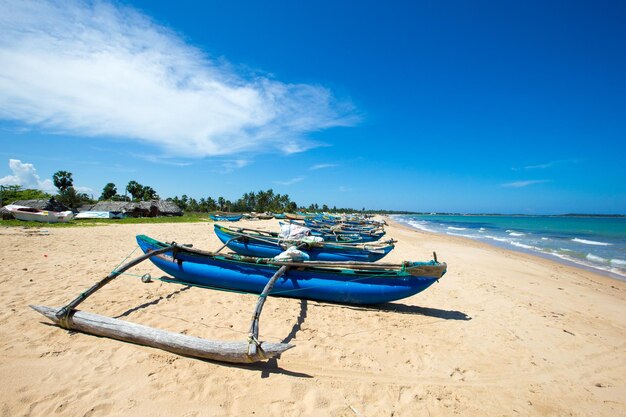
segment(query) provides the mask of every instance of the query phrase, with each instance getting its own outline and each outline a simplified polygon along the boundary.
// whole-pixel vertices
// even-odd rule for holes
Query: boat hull
[[[216,221],[229,221],[233,222],[241,220],[241,218],[244,216],[242,215],[229,216],[217,215],[212,214],[208,216],[213,220]]]
[[[440,276],[416,276],[408,274],[394,273],[392,277],[388,271],[356,271],[352,269],[339,270],[326,268],[295,267],[290,269],[276,282],[270,295],[276,296],[351,304],[378,304],[405,298],[421,292],[437,281]],[[235,260],[219,256],[204,256],[182,252],[174,258],[171,252],[149,258],[158,268],[180,281],[212,288],[247,292],[259,294],[280,266]],[[139,245],[144,252],[160,249],[165,245],[140,234],[137,239]]]
[[[60,212],[23,208],[15,208],[17,209],[9,208],[11,212],[16,219],[24,221],[30,221],[46,223],[65,223],[70,221],[74,218],[74,214],[70,211]]]
[[[301,247],[300,250],[306,253],[311,261],[332,261],[343,262],[347,261],[374,262],[381,259],[389,253],[394,247],[393,245],[382,246],[375,248],[365,248],[363,244],[358,247],[352,247],[330,243],[326,243],[322,245],[315,245],[311,247]],[[287,248],[281,247],[277,238],[263,237],[259,240],[247,237],[243,237],[237,240],[232,240],[240,235],[234,233],[218,225],[214,225],[214,230],[217,237],[233,251],[241,255],[265,258],[273,258],[283,252]]]

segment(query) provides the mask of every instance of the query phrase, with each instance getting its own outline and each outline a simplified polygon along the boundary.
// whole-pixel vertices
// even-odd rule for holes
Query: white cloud
[[[154,145],[170,156],[200,157],[231,154],[243,151],[260,152],[273,149],[288,153],[300,152],[320,145],[306,138],[307,133],[331,127],[354,125],[358,120],[351,105],[337,101],[328,89],[314,85],[281,83],[267,76],[237,74],[229,64],[212,60],[202,51],[188,44],[178,35],[131,8],[114,3],[73,0],[57,2],[43,0],[25,1],[0,0],[0,118],[16,121],[51,132],[93,137],[116,137],[135,140]]]
[[[338,166],[337,164],[323,163],[321,164],[317,164],[310,167],[309,170],[316,170],[334,167]]]
[[[84,186],[78,186],[74,187],[76,191],[80,193],[84,193],[89,195],[94,194],[94,190],[92,188]]]
[[[535,165],[527,166],[526,166],[523,168],[529,170],[536,169],[546,169],[554,166],[557,162],[558,161],[553,161],[547,163]]]
[[[305,179],[305,177],[296,177],[289,180],[283,181],[273,181],[277,184],[287,186],[295,184]]]
[[[165,165],[180,167],[184,167],[192,165],[192,162],[182,162],[162,157],[158,155],[142,154],[132,154],[136,157],[154,163],[158,164]]]
[[[245,159],[232,159],[228,160],[225,160],[221,162],[220,168],[218,172],[224,174],[230,173],[237,169],[243,168],[251,163],[252,161]]]
[[[37,174],[34,165],[29,163],[23,163],[19,160],[13,159],[9,159],[9,167],[13,174],[0,178],[0,185],[18,185],[26,189],[39,189],[49,193],[55,193],[56,189],[51,179],[42,180]]]
[[[525,180],[523,181],[519,181],[502,184],[501,183],[501,187],[516,188],[526,187],[527,186],[537,184],[549,182],[549,180]]]
[[[538,164],[525,166],[521,169],[528,170],[539,170],[552,168],[558,165],[572,164],[576,164],[580,161],[577,159],[569,159],[567,160],[556,160]],[[512,170],[517,171],[521,170],[517,167],[513,167]]]

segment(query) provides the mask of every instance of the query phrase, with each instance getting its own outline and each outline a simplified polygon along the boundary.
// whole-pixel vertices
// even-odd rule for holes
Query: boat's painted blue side
[[[349,247],[338,245],[331,243],[325,243],[323,247],[315,246],[308,248],[304,247],[299,249],[309,255],[311,261],[349,261],[374,262],[381,259],[393,249],[394,245],[387,245],[383,247],[369,249],[354,247]],[[272,258],[280,254],[284,250],[279,244],[277,238],[265,237],[263,241],[255,239],[243,237],[237,240],[232,240],[236,235],[216,224],[214,230],[217,236],[223,243],[227,243],[227,247],[237,253],[242,255],[266,258]]]
[[[210,214],[209,216],[212,220],[217,221],[230,221],[235,222],[233,221],[238,221],[244,216],[242,215],[230,215],[226,216],[224,215],[220,215]]]
[[[270,295],[351,304],[379,304],[409,297],[426,289],[436,281],[437,277],[419,277],[400,272],[391,275],[385,271],[367,272],[348,269],[340,271],[309,267],[304,269],[296,268],[288,270],[282,277],[277,280]],[[218,256],[205,256],[181,252],[176,254],[176,259],[172,259],[172,252],[150,258],[157,267],[180,281],[216,288],[257,293],[261,293],[265,285],[278,269],[278,266],[233,260]],[[138,235],[137,240],[139,245],[144,252],[161,248],[165,245],[144,235]]]

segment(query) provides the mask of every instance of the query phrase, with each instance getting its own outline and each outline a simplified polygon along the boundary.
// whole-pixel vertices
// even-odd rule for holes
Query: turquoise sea
[[[395,215],[393,219],[417,229],[474,239],[495,245],[551,258],[607,274],[620,279],[626,279],[626,217],[531,216],[478,215]]]

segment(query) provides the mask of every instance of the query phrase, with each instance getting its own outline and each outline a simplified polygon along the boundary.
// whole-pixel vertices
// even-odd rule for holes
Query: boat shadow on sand
[[[386,303],[381,304],[368,306],[344,306],[344,307],[356,310],[367,311],[379,311],[403,314],[419,315],[436,318],[447,320],[469,321],[473,318],[460,311],[454,310],[448,310],[396,303]]]

